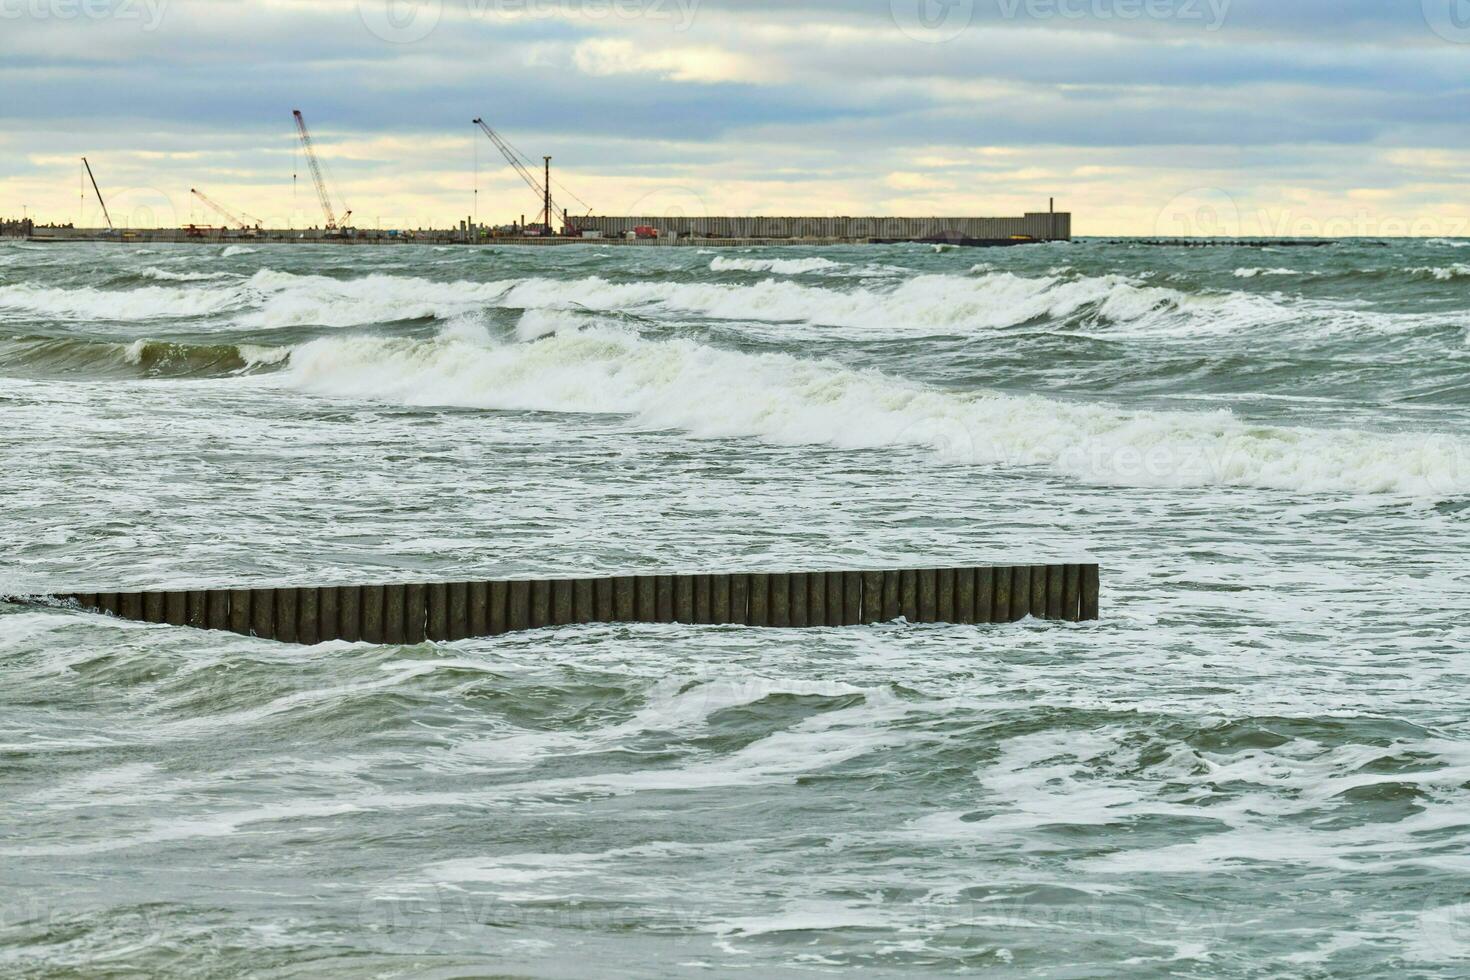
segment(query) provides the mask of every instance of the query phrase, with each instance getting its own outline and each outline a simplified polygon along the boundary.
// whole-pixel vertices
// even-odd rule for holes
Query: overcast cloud
[[[276,222],[312,223],[315,198],[291,181],[299,166],[290,111],[301,107],[326,155],[334,185],[365,227],[445,224],[476,211],[482,220],[505,221],[536,205],[469,120],[482,114],[529,155],[554,154],[559,179],[600,212],[995,214],[1044,209],[1050,196],[1075,213],[1079,233],[1470,233],[1464,191],[1470,160],[1466,89],[1470,71],[1470,0],[1343,2],[1239,0],[284,0],[0,0],[0,215],[28,211],[50,220],[96,220],[78,185],[78,157],[87,154],[116,210],[135,223],[189,221],[191,186]]]

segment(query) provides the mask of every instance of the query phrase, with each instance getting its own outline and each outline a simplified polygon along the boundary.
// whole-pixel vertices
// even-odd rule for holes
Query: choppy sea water
[[[0,603],[0,972],[237,975],[803,976],[865,971],[871,975],[1456,977],[1470,971],[1470,348],[1470,241],[1175,251],[1089,242],[981,252],[912,246],[761,250],[0,244],[0,592],[474,579],[515,575],[1098,560],[1104,568],[1102,623],[794,631],[600,625],[412,648],[327,643],[313,649]]]

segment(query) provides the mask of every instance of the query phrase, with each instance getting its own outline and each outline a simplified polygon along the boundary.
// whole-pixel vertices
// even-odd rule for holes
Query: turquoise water
[[[582,627],[442,645],[298,647],[0,603],[0,972],[237,975],[801,976],[844,973],[1077,977],[1462,976],[1470,969],[1470,661],[1469,242],[1433,241],[1290,249],[1171,250],[1093,243],[1010,249],[395,248],[0,244],[0,592],[444,580],[542,574],[1098,560],[1104,568],[1102,623],[779,631],[663,625]]]

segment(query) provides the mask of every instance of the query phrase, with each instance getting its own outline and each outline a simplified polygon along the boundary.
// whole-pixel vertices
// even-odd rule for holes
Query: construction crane
[[[551,190],[553,182],[550,176],[550,162],[552,158],[548,156],[543,158],[545,179],[539,181],[528,165],[532,162],[482,119],[477,117],[472,122],[479,127],[498,149],[512,167],[542,203],[541,216],[549,232],[557,213],[552,197]],[[562,207],[560,214],[564,227],[574,227],[569,211]],[[557,187],[591,211],[590,206],[557,182]]]
[[[115,231],[115,229],[106,205],[86,157],[81,157],[83,163],[103,211],[108,224],[109,231]]]
[[[191,188],[191,193],[199,199],[204,204],[231,224],[237,224],[243,230],[260,229],[263,223],[261,220],[243,212],[236,213],[215,201],[198,189]]]
[[[340,219],[336,216],[323,174],[315,152],[314,146],[300,110],[293,110],[293,115],[309,167],[312,174],[325,220],[324,230],[334,231],[348,227],[352,213],[350,209],[345,209]]]

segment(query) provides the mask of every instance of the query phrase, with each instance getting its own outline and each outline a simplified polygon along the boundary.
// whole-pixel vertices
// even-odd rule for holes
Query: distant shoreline
[[[275,245],[412,246],[417,245],[487,247],[502,245],[537,246],[602,246],[736,248],[786,246],[820,247],[842,245],[896,244],[901,240],[870,238],[737,238],[669,237],[652,238],[596,237],[591,238],[518,236],[470,239],[456,232],[425,232],[407,236],[373,232],[329,237],[317,231],[311,233],[266,231],[255,235],[235,233],[195,236],[171,230],[139,230],[110,233],[98,230],[38,229],[36,234],[0,238],[45,244],[103,243],[123,245],[152,244],[243,245]],[[1047,243],[1039,240],[986,240],[937,238],[905,240],[913,243],[978,247],[1004,247]]]

